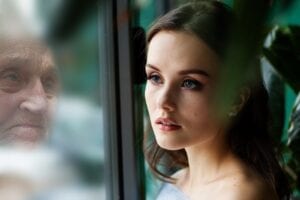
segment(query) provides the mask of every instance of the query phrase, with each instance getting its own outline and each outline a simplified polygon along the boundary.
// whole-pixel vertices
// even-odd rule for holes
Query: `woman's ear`
[[[240,92],[238,97],[233,105],[232,105],[228,114],[229,117],[233,117],[237,115],[246,103],[247,102],[249,98],[251,93],[249,88],[247,87],[243,87],[245,88],[242,88]]]

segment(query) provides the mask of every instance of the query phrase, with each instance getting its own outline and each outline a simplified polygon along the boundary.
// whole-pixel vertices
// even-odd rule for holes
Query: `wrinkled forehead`
[[[54,59],[53,61],[53,56],[49,48],[42,42],[28,39],[17,39],[13,40],[0,40],[0,67],[19,64],[29,64],[25,66],[29,66],[37,68],[36,70],[45,70],[49,68],[55,68]]]

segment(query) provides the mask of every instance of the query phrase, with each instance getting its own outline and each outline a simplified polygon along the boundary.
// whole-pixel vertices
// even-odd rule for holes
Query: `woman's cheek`
[[[151,100],[153,100],[153,98],[151,98],[151,86],[148,84],[146,84],[145,93],[145,100],[149,113],[150,111]]]

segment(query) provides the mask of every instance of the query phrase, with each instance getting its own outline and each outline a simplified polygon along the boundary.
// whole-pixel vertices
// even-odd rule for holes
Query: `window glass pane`
[[[98,28],[102,25],[98,23],[97,7],[85,7],[85,16],[78,16],[67,21],[62,16],[72,15],[78,8],[68,1],[56,0],[49,1],[39,0],[14,0],[10,1],[0,0],[0,33],[1,37],[0,50],[0,109],[2,113],[0,117],[0,193],[1,199],[14,200],[22,199],[41,200],[92,200],[105,199],[104,167],[103,120],[102,104],[104,99],[101,95],[100,73],[98,57]],[[65,20],[65,26],[58,25]]]
[[[143,28],[146,33],[151,25],[157,18],[157,17],[162,15],[166,12],[173,7],[182,3],[186,3],[186,1],[176,0],[177,1],[163,0],[164,1],[147,0],[143,1],[137,0],[132,1],[132,5],[134,13],[133,21],[132,25],[134,28],[139,27]],[[148,164],[145,161],[145,170],[140,170],[140,176],[144,176],[146,193],[146,199],[150,200],[155,199],[156,195],[160,189],[161,183],[150,171]],[[144,104],[142,109],[140,108],[135,108],[136,113],[134,114],[138,117],[140,117],[140,112],[143,108],[144,130],[143,129],[144,133],[152,131],[145,105]],[[144,90],[145,84],[141,83],[138,83],[139,85],[135,87],[135,99],[136,105],[142,105],[144,101]],[[136,126],[140,123],[140,119],[136,120],[137,125]],[[137,53],[133,56],[138,56],[141,55]],[[135,69],[135,73],[137,73],[138,69]],[[137,141],[142,141],[139,137]],[[139,151],[137,154],[138,155],[142,154]],[[140,149],[136,148],[137,152]],[[143,134],[138,133],[139,136]],[[142,60],[141,58],[136,60]],[[143,165],[139,165],[140,168]]]
[[[146,32],[150,25],[160,13],[159,7],[161,2],[156,1],[152,0],[142,1],[136,0],[132,2],[132,7],[134,11],[134,16],[132,24],[133,27],[136,31],[136,27],[140,27]],[[141,124],[144,124],[144,131],[149,131],[151,130],[149,121],[144,103],[144,84],[139,82],[134,89],[135,98],[136,123],[137,129],[136,127],[138,137],[137,139],[141,144],[143,140],[143,128],[142,130],[137,127]],[[144,165],[140,164],[138,165],[140,168],[144,166],[145,170],[139,169],[141,179],[145,181],[146,199],[155,199],[155,195],[159,189],[160,183],[154,178],[149,169],[149,168],[146,162]],[[143,152],[138,152],[137,154],[138,160]],[[142,56],[138,52],[134,52],[137,54],[133,56]],[[141,58],[134,58],[139,61],[144,60]],[[141,111],[143,111],[144,118],[141,116]],[[135,73],[138,74],[138,69],[136,69]],[[140,62],[135,65],[140,66]],[[137,152],[141,149],[136,148]],[[142,42],[141,39],[136,41]],[[140,120],[144,119],[144,123]],[[136,48],[137,43],[136,45],[132,48]],[[138,31],[136,34],[140,35]],[[133,51],[139,51],[138,49]],[[138,162],[140,163],[140,159]],[[133,37],[136,38],[137,36]],[[140,46],[141,44],[137,45]]]

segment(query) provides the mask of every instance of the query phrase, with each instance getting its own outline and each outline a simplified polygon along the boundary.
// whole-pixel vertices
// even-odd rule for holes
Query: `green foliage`
[[[300,91],[300,78],[298,77],[300,74],[300,26],[285,26],[283,27],[276,27],[274,31],[274,40],[269,48],[264,48],[264,54],[271,63],[275,69],[279,72],[282,77],[293,89],[296,92]]]
[[[240,88],[244,82],[255,81],[257,73],[259,73],[259,68],[257,56],[261,50],[265,35],[265,25],[268,17],[269,9],[267,1],[255,0],[237,0],[232,4],[236,15],[236,19],[229,39],[228,48],[223,65],[221,75],[221,86],[216,94],[218,95],[216,105],[220,106],[221,116],[225,116],[228,111]],[[253,15],[253,10],[255,10],[255,15]]]
[[[283,141],[280,147],[286,160],[282,164],[286,172],[290,177],[290,181],[291,185],[295,192],[295,197],[300,186],[298,174],[300,173],[300,104],[300,77],[300,26],[284,26],[278,27],[278,26],[273,29],[270,35],[272,42],[270,46],[263,49],[263,52],[265,56],[276,70],[284,81],[293,89],[295,93],[298,93],[298,97],[294,105],[292,113],[290,117],[289,127],[288,132],[288,139],[287,144]],[[283,132],[282,134],[287,134]]]
[[[236,0],[232,2],[237,18],[237,20],[233,27],[232,37],[228,44],[230,44],[224,64],[221,83],[221,88],[219,88],[219,98],[220,102],[216,102],[221,106],[224,115],[232,102],[240,87],[244,81],[254,81],[259,70],[258,66],[253,61],[258,54],[262,53],[278,74],[283,82],[291,87],[295,93],[299,93],[293,109],[291,116],[282,116],[284,112],[280,108],[271,112],[272,116],[277,119],[278,127],[273,127],[275,134],[272,135],[276,141],[276,150],[283,153],[283,159],[281,162],[283,168],[289,176],[289,178],[295,197],[299,197],[299,190],[300,186],[299,182],[300,166],[300,76],[300,26],[290,25],[281,26],[268,24],[274,11],[272,7],[272,1],[250,0]],[[284,1],[273,1],[274,5],[282,5],[279,10],[277,6],[277,12],[283,13],[293,5],[294,0]],[[287,132],[283,129],[284,117],[289,119],[289,128]],[[264,42],[267,38],[270,44],[264,48]],[[282,140],[284,135],[288,135],[288,141]],[[279,94],[284,96],[284,92],[280,90]],[[268,36],[266,30],[272,30]],[[280,84],[277,89],[284,89]],[[274,102],[270,102],[274,105]]]

